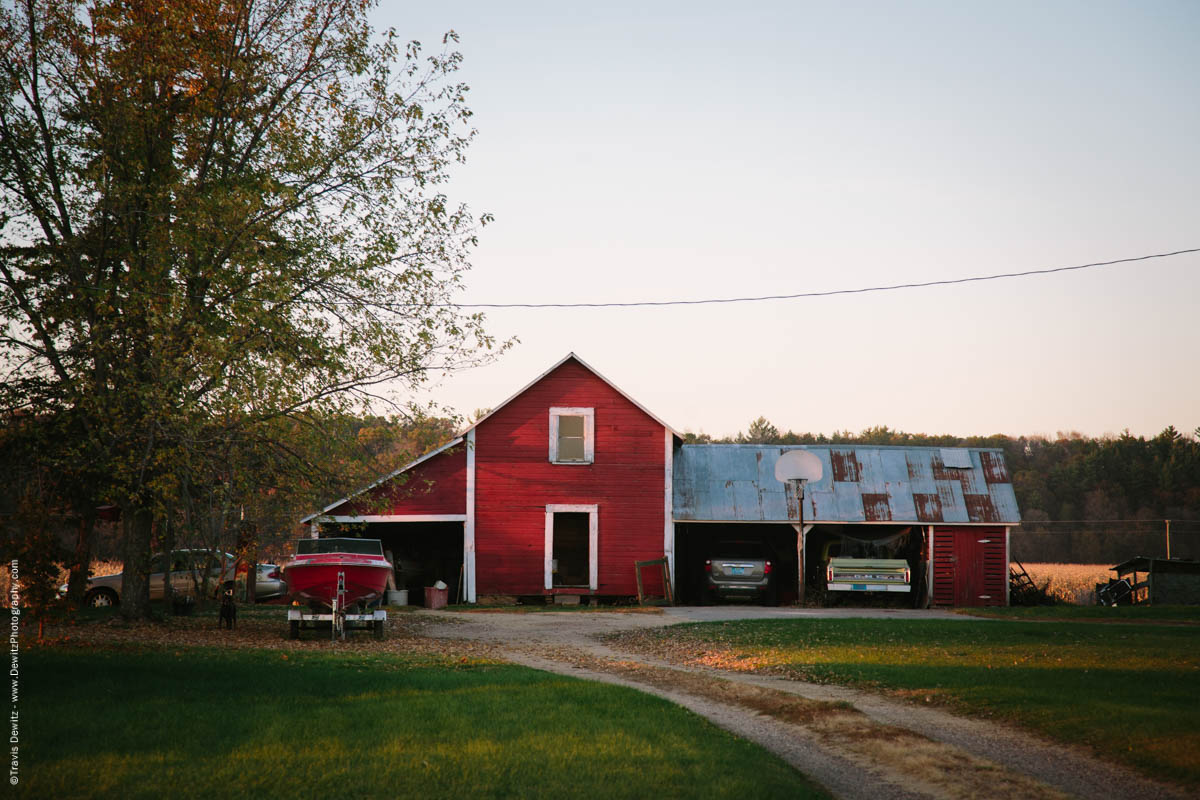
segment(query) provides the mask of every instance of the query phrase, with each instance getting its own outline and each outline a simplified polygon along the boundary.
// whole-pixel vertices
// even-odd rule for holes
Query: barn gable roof
[[[427,461],[459,444],[464,440],[464,436],[459,436],[450,441],[369,484],[345,497],[331,503],[319,511],[301,519],[300,524],[307,524],[333,510],[347,502],[375,488],[422,463]]]
[[[651,412],[640,403],[610,380],[574,353],[570,352],[511,396],[495,407],[462,432],[462,436],[480,425],[514,400],[523,394],[568,361],[573,360],[590,372],[648,416],[679,439],[683,439],[683,435]]]
[[[461,432],[452,440],[434,450],[341,499],[331,503],[319,511],[302,518],[301,524],[309,523],[347,502],[373,489],[464,441],[469,433],[568,361],[573,360],[590,372],[677,438],[682,439],[682,435],[647,409],[623,390],[574,353],[571,352]]]
[[[673,480],[674,518],[679,521],[797,522],[797,507],[789,489],[775,478],[775,463],[788,450],[807,450],[822,460],[823,478],[807,484],[804,499],[804,522],[916,524],[942,523],[1015,524],[1021,521],[1015,495],[1001,449],[898,447],[841,445],[799,446],[711,444],[682,446],[675,455]]]

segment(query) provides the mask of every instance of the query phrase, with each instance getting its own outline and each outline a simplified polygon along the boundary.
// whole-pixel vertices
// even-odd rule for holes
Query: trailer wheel
[[[300,628],[300,622],[297,620],[291,620],[289,626],[289,639],[295,640],[299,638]]]
[[[384,624],[382,620],[375,620],[373,624],[373,630],[374,638],[378,640],[383,639],[384,633]]]

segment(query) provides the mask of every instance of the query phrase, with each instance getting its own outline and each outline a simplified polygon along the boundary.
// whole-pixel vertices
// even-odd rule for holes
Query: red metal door
[[[1003,528],[939,528],[935,530],[934,549],[934,603],[938,605],[971,606],[1004,605],[1006,601],[1005,584],[1007,577],[1006,551]]]
[[[954,536],[954,551],[957,557],[956,579],[954,589],[954,605],[959,606],[971,606],[980,605],[978,601],[983,593],[983,564],[980,537],[973,530],[958,530]]]

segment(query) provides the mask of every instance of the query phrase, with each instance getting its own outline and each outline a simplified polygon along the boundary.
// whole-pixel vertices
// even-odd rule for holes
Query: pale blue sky
[[[483,233],[463,302],[629,301],[791,293],[961,277],[1080,264],[1200,246],[1200,2],[635,3],[446,2],[384,6],[375,19],[435,51],[445,29],[459,31],[478,137],[450,190],[455,198],[497,218]],[[1186,432],[1200,426],[1200,254],[1060,275],[848,297],[670,309],[491,311],[490,330],[523,342],[496,364],[449,377],[429,397],[464,412],[497,404],[572,350],[674,427],[719,435],[736,432],[761,413],[782,429],[819,432],[883,425],[912,432],[960,434],[1156,433],[1169,423]]]

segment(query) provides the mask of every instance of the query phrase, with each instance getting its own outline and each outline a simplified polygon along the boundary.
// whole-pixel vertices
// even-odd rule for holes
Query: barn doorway
[[[817,605],[920,607],[925,604],[927,588],[925,570],[925,561],[928,544],[924,527],[919,526],[897,525],[816,524],[805,537],[805,568],[806,602]],[[903,559],[908,563],[911,573],[911,591],[903,593],[854,592],[826,592],[826,568],[830,560],[837,557],[871,559]]]
[[[598,587],[598,505],[560,504],[550,504],[545,507],[544,587],[548,592],[555,589],[596,591]]]
[[[589,558],[589,514],[582,512],[562,512],[553,514],[552,566],[552,588],[586,588],[588,584]]]
[[[424,587],[433,586],[439,579],[448,585],[448,600],[453,604],[462,592],[463,538],[463,523],[455,521],[433,522],[401,522],[369,523],[363,535],[381,540],[385,552],[390,552],[396,572],[397,588],[408,590],[409,605],[423,605],[425,600]]]
[[[775,596],[778,603],[786,605],[795,603],[797,598],[797,534],[794,526],[787,524],[755,523],[675,523],[675,588],[677,602],[687,605],[697,605],[709,602],[705,561],[719,555],[717,551],[730,549],[726,546],[736,542],[753,542],[769,554],[775,579]]]

